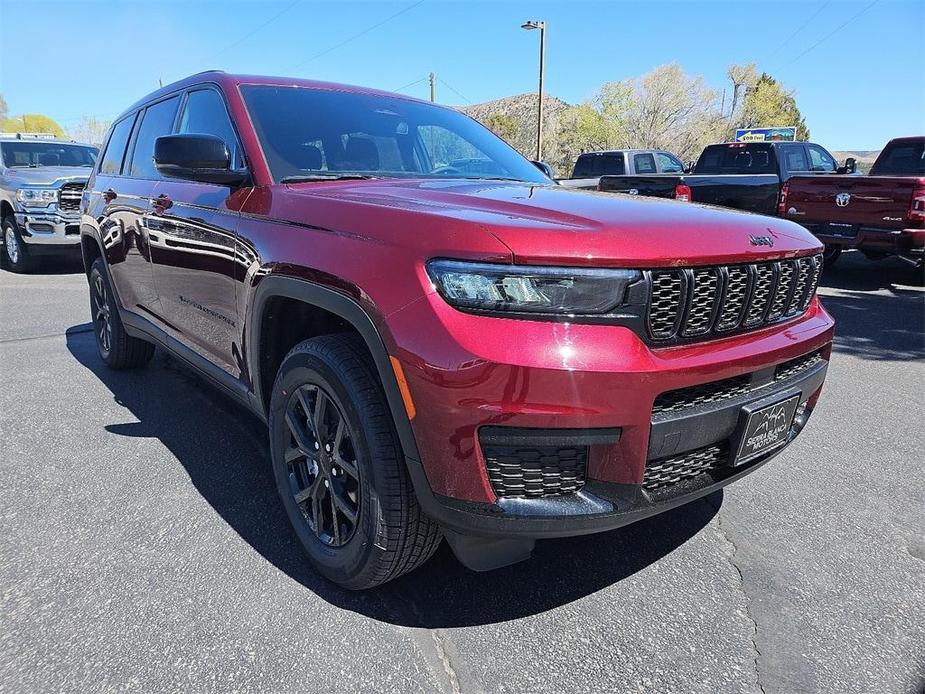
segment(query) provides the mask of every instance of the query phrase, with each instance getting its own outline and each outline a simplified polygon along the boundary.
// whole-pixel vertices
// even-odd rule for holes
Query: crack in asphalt
[[[760,659],[761,653],[757,642],[758,636],[758,623],[751,610],[750,604],[751,600],[746,589],[744,575],[735,560],[738,548],[735,542],[723,526],[723,518],[718,507],[705,498],[706,503],[710,505],[716,512],[715,533],[727,544],[727,550],[724,554],[738,576],[738,587],[744,599],[745,614],[752,626],[752,632],[749,638],[754,652],[754,664],[755,684],[760,694],[766,694],[761,681]]]
[[[0,344],[9,344],[51,339],[54,338],[65,337],[69,335],[91,332],[94,330],[90,325],[84,328],[77,328],[69,329],[64,333],[55,333],[19,338],[0,339]]]

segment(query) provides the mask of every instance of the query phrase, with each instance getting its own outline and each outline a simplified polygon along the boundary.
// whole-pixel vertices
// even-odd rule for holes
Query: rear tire
[[[21,234],[14,216],[9,216],[2,220],[3,246],[3,259],[10,270],[17,273],[26,273],[35,267],[35,261],[30,255],[27,245],[23,242]]]
[[[298,538],[316,569],[331,581],[351,590],[371,589],[418,567],[433,555],[442,538],[438,524],[424,514],[414,493],[391,413],[366,345],[356,334],[336,334],[306,340],[292,349],[282,362],[272,391],[269,424],[270,445],[273,471],[281,501]]]
[[[91,316],[99,355],[106,365],[115,370],[138,368],[148,364],[154,353],[154,345],[138,338],[128,335],[122,323],[103,259],[98,257],[92,264],[89,279]]]
[[[829,268],[835,264],[839,258],[843,250],[841,246],[831,245],[825,245],[823,254],[824,262],[824,267],[825,269]]]

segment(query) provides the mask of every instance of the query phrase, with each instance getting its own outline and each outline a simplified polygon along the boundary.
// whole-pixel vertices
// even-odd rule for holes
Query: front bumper
[[[80,248],[80,213],[77,211],[70,213],[46,209],[30,209],[23,211],[16,212],[15,216],[22,240],[30,249],[47,250],[51,252],[56,250],[63,251]]]
[[[805,406],[787,436],[788,445],[802,429],[819,396],[831,349],[833,322],[816,299],[804,315],[785,324],[709,342],[653,350],[627,328],[491,318],[460,313],[432,295],[388,317],[416,413],[411,423],[421,460],[408,460],[417,491],[427,512],[440,522],[461,559],[474,538],[501,543],[523,541],[504,555],[516,554],[536,539],[598,532],[615,528],[698,498],[751,472],[781,452],[781,447],[738,468],[725,464],[657,490],[644,486],[647,468],[654,461],[714,444],[736,445],[742,406],[796,392]],[[487,471],[483,434],[505,430],[604,432],[611,439],[589,444],[585,483],[576,493],[538,498],[500,498]],[[663,393],[730,379],[745,379],[755,386],[703,407],[655,416],[652,408]],[[772,378],[778,366],[815,352],[820,359],[810,368],[776,382]]]

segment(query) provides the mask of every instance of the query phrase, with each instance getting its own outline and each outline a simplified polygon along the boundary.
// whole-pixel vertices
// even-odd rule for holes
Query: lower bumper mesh
[[[670,456],[649,461],[646,466],[643,482],[645,488],[651,490],[657,489],[674,484],[684,479],[692,478],[725,465],[729,456],[729,445],[726,441],[677,455]]]

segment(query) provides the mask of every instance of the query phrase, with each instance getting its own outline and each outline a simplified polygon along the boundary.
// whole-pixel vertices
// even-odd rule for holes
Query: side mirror
[[[552,166],[545,162],[541,161],[532,161],[532,163],[547,176],[551,179],[555,179],[554,172]]]
[[[212,135],[198,134],[178,134],[158,137],[155,142],[154,161],[158,172],[165,176],[201,182],[228,185],[238,185],[247,179],[249,174],[246,169],[235,170],[231,168],[231,157],[227,146],[222,139]]]
[[[857,169],[857,164],[856,159],[852,157],[848,157],[845,161],[844,167],[847,174],[852,174],[856,173]]]
[[[694,170],[696,165],[696,162],[692,161],[688,161],[686,166],[683,172],[683,173],[688,174],[693,173]]]

